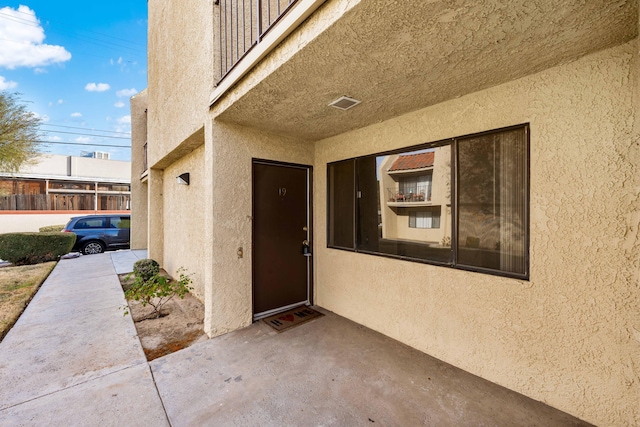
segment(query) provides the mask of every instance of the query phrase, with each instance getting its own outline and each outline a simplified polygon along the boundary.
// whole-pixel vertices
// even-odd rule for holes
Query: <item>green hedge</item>
[[[73,233],[49,232],[26,232],[22,233],[12,233],[0,234],[0,259],[10,262],[15,265],[21,265],[36,264],[49,261],[58,260],[61,256],[70,252],[76,240],[76,235]]]
[[[39,228],[39,231],[42,232],[61,232],[64,228],[65,225],[50,225],[52,226],[47,226]]]

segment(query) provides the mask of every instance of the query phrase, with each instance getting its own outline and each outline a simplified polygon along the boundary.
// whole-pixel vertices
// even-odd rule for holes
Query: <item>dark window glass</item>
[[[329,230],[328,241],[330,246],[355,249],[354,235],[355,193],[355,162],[352,160],[330,164],[328,167],[328,191],[331,196],[328,201],[328,226]]]
[[[472,266],[519,274],[526,274],[527,230],[527,144],[524,128],[508,131],[460,139],[458,143],[458,233],[457,258],[460,265]]]
[[[366,251],[378,252],[381,233],[380,228],[381,224],[380,211],[380,192],[379,183],[377,177],[377,170],[376,157],[370,156],[363,158],[357,159],[356,163],[357,171],[357,203],[358,223],[357,232],[357,248]]]
[[[367,156],[328,164],[328,246],[429,262],[523,278],[528,278],[528,146],[527,125],[472,136],[453,139],[443,143],[429,144],[390,154]],[[453,200],[451,176],[456,176],[457,200]],[[457,152],[455,160],[451,152]]]
[[[76,224],[75,229],[91,229],[106,228],[106,218],[102,217],[94,217],[96,218],[91,218],[79,220]]]

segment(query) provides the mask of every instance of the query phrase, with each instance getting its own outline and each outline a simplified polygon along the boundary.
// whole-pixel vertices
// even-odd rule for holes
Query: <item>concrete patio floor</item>
[[[143,253],[120,251],[109,254],[87,256],[60,262],[17,323],[0,345],[0,426],[28,425],[147,426],[489,426],[566,426],[589,425],[564,413],[458,369],[341,317],[320,309],[327,315],[279,334],[262,323],[209,340],[147,363],[130,317],[123,317],[118,307],[125,302],[117,277],[117,272],[126,272]]]
[[[564,413],[463,371],[339,316],[320,309],[325,316],[279,334],[261,321],[249,327],[196,345],[182,351],[154,360],[150,364],[161,398],[172,426],[214,425],[219,426],[440,426],[566,426],[589,425]]]

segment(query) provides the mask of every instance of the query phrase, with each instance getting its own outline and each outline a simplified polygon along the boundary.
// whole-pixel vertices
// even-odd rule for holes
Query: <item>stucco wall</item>
[[[215,122],[212,127],[211,135],[212,145],[211,156],[212,191],[211,222],[212,229],[211,262],[207,267],[208,283],[214,284],[208,292],[211,296],[211,303],[206,306],[205,331],[211,336],[219,335],[249,325],[252,320],[252,278],[251,274],[252,212],[252,158],[313,165],[314,155],[313,144],[309,142],[278,136],[248,128]],[[239,258],[237,252],[239,247],[243,249],[243,257]]]
[[[163,268],[173,277],[178,278],[179,274],[177,270],[183,266],[191,276],[193,293],[204,302],[204,277],[203,273],[204,257],[203,246],[212,243],[203,241],[204,217],[204,196],[206,183],[204,177],[204,144],[164,170],[163,189],[163,200],[165,204],[164,215],[164,258],[162,264]],[[190,185],[177,184],[176,177],[186,172],[190,173]]]
[[[640,144],[633,128],[636,113],[633,97],[637,76],[637,39],[631,42],[534,75],[316,143],[315,160],[315,240],[316,302],[320,305],[475,374],[602,426],[640,425],[640,279],[640,173]],[[518,124],[531,123],[531,280],[523,281],[408,262],[326,248],[326,162]]]
[[[203,127],[208,114],[208,98],[213,86],[213,72],[214,66],[212,56],[214,40],[212,12],[214,8],[212,0],[185,2],[150,0],[148,8],[149,12],[148,63],[148,109],[149,167],[156,167],[156,163],[168,155],[186,141],[190,135]],[[191,145],[170,161],[173,161],[192,150],[198,145]]]
[[[132,249],[143,249],[147,248],[148,224],[148,186],[146,182],[141,180],[141,175],[145,172],[146,168],[144,164],[144,146],[147,140],[147,91],[146,89],[131,98],[132,135],[131,140],[132,147],[131,178],[131,235],[130,244]]]
[[[60,176],[60,179],[65,179],[66,177],[96,179],[96,180],[105,179],[118,180],[118,182],[129,182],[131,177],[130,162],[126,161],[109,160],[74,156],[69,156],[49,154],[45,154],[37,158],[37,163],[25,166],[19,170],[18,175],[34,176]]]
[[[88,177],[109,178],[130,181],[131,177],[131,165],[129,161],[106,160],[102,159],[89,158],[70,156],[71,171],[70,176]]]

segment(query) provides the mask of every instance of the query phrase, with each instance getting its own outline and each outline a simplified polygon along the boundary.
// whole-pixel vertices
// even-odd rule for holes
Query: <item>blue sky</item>
[[[43,141],[58,142],[54,144],[43,144],[43,151],[51,154],[80,155],[81,151],[108,151],[114,160],[130,160],[130,116],[129,97],[146,87],[147,66],[146,62],[147,0],[95,2],[79,1],[24,0],[20,2],[0,2],[0,90],[17,92],[30,110],[42,118]],[[119,148],[91,144],[124,146]]]

